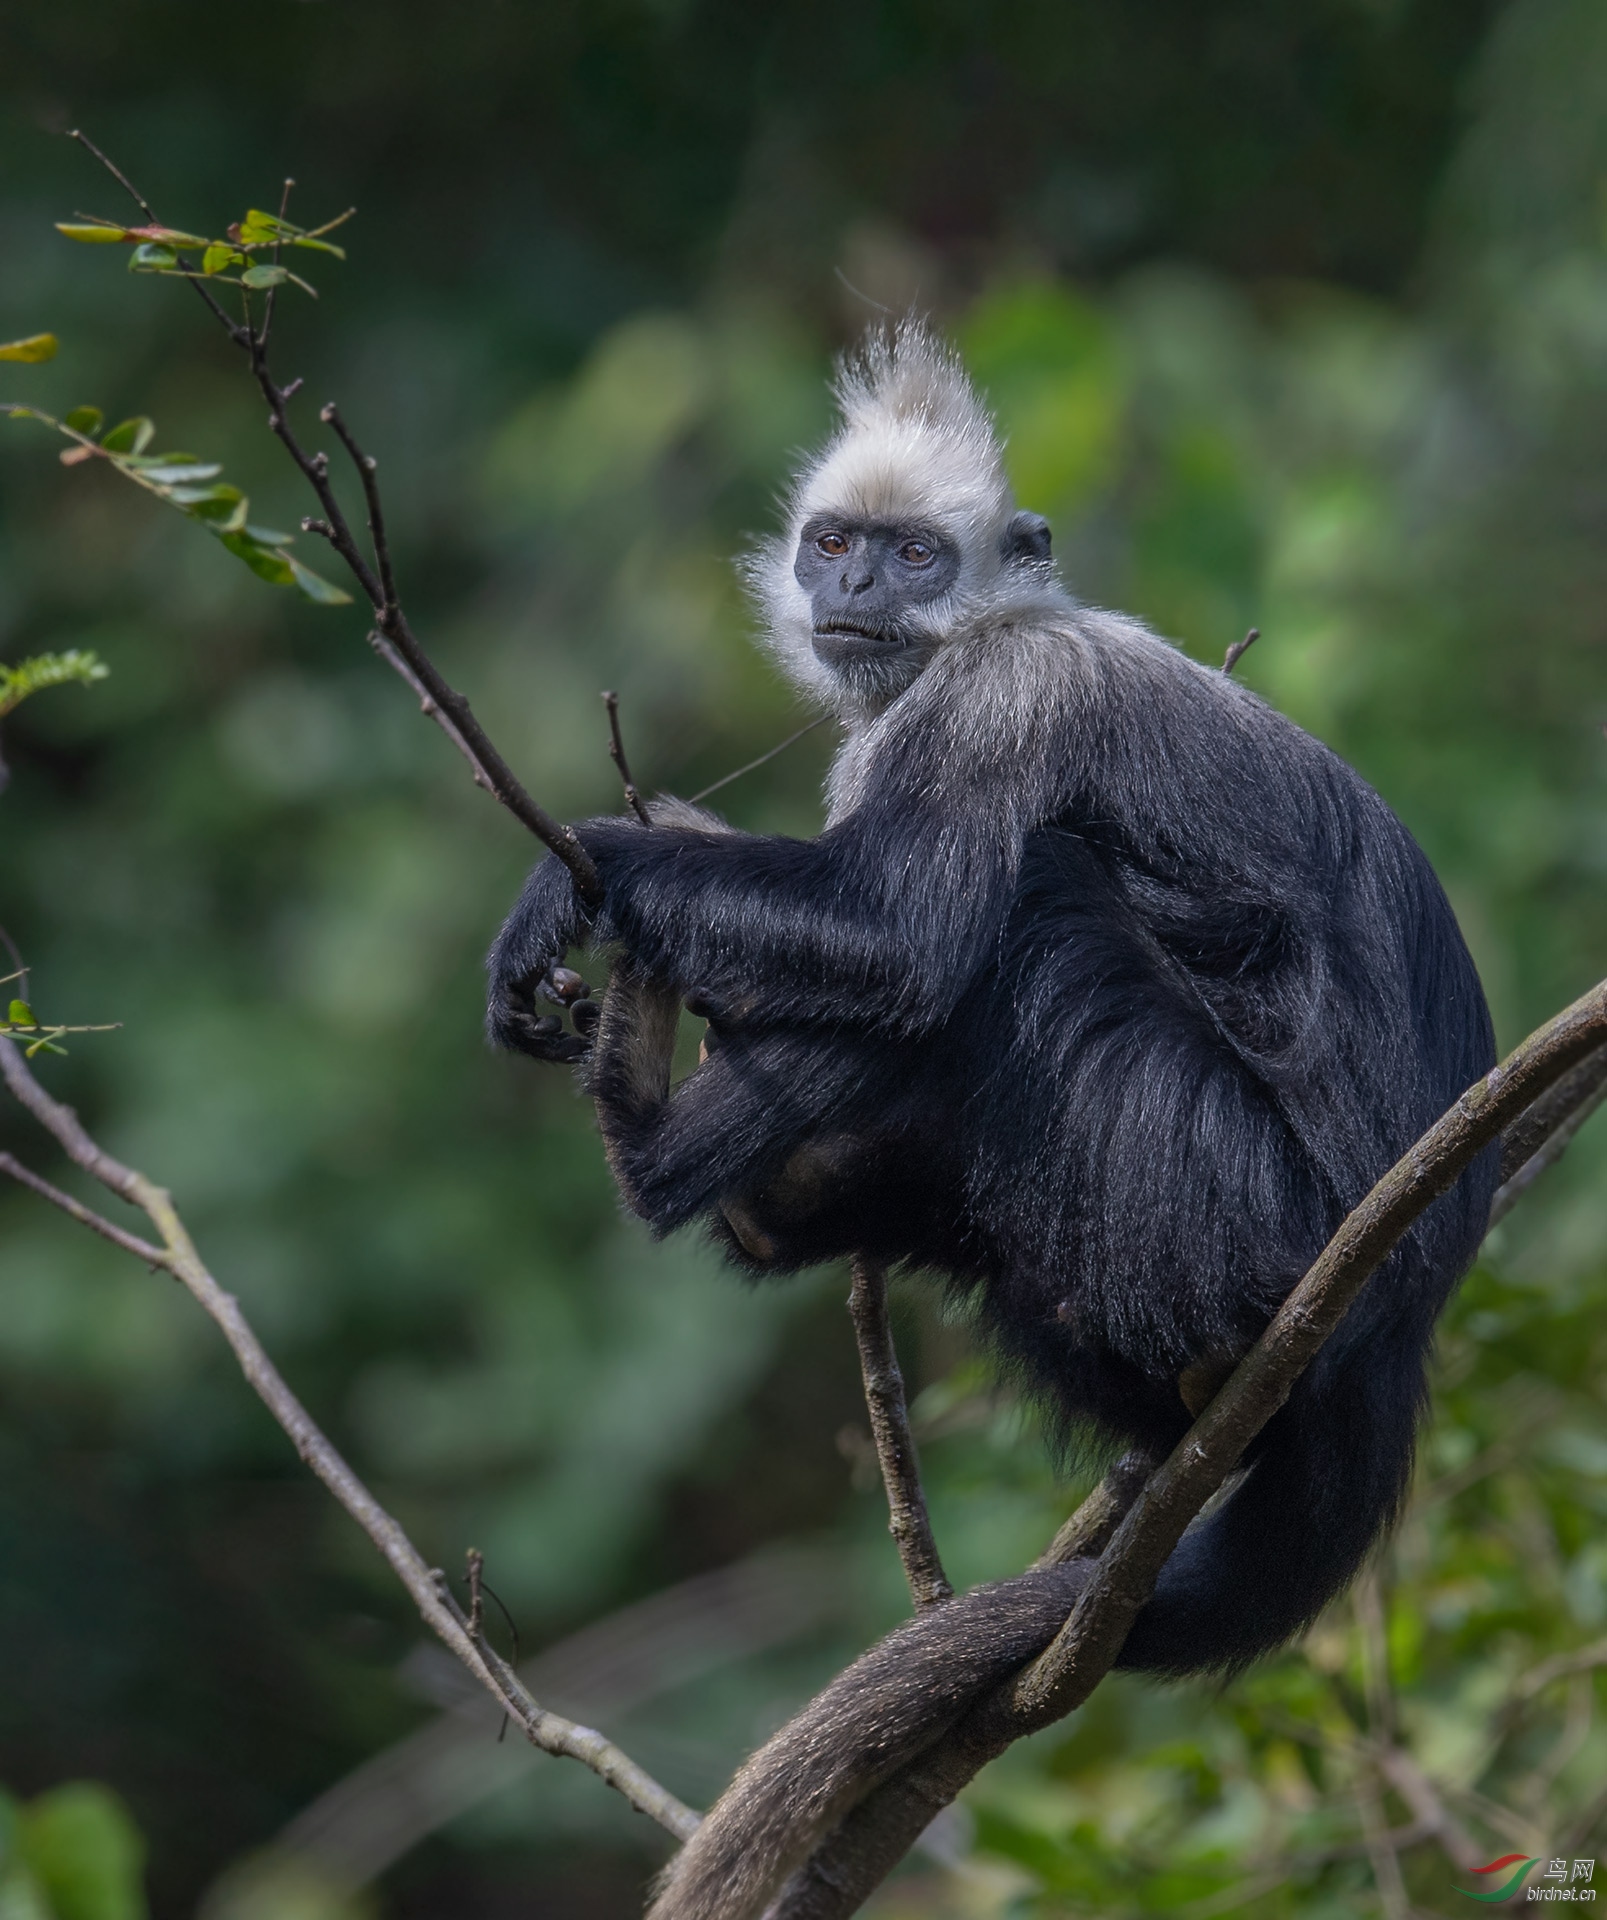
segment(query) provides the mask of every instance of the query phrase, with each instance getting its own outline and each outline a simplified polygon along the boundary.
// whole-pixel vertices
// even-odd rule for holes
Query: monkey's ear
[[[1013,515],[1001,539],[1002,555],[1006,561],[1047,562],[1051,556],[1051,534],[1049,524],[1041,515],[1022,510]]]

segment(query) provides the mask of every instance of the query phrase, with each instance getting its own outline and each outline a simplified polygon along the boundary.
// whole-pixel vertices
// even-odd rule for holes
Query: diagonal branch
[[[149,1218],[162,1239],[159,1247],[126,1233],[4,1155],[0,1168],[112,1241],[179,1280],[220,1328],[248,1381],[306,1463],[378,1548],[414,1601],[422,1617],[539,1749],[581,1761],[641,1811],[683,1842],[698,1828],[698,1817],[601,1734],[542,1708],[458,1606],[440,1570],[429,1568],[397,1521],[381,1506],[314,1421],[272,1363],[235,1300],[205,1267],[168,1192],[102,1150],[70,1108],[54,1099],[32,1075],[18,1047],[0,1037],[0,1075],[14,1096],[62,1146],[71,1160]]]
[[[1544,1172],[1557,1163],[1581,1128],[1607,1097],[1607,1047],[1590,1055],[1532,1103],[1504,1134],[1500,1186],[1492,1202],[1490,1225],[1496,1225]]]
[[[869,1794],[823,1842],[776,1902],[771,1920],[840,1920],[853,1912],[981,1767],[1015,1741],[1074,1710],[1109,1671],[1139,1610],[1187,1524],[1227,1477],[1361,1290],[1417,1218],[1492,1144],[1579,1064],[1607,1043],[1607,982],[1603,981],[1523,1042],[1458,1100],[1352,1211],[1252,1349],[1164,1464],[1150,1477],[1115,1530],[1069,1617],[1042,1655]],[[720,1828],[718,1805],[705,1820],[701,1846]]]
[[[32,1191],[99,1235],[155,1268],[168,1266],[167,1251],[126,1231],[33,1172],[9,1153],[0,1152],[0,1172]]]
[[[916,1610],[924,1610],[951,1598],[954,1590],[944,1573],[921,1486],[915,1446],[908,1419],[905,1392],[888,1317],[886,1268],[860,1255],[853,1262],[849,1306],[858,1345],[866,1403],[890,1512],[889,1530],[897,1547]]]
[[[331,482],[328,455],[305,450],[290,421],[288,407],[301,382],[280,385],[270,368],[266,324],[261,332],[233,321],[198,277],[190,280],[236,346],[243,351],[268,408],[269,426],[317,497],[324,517],[303,521],[304,529],[322,535],[342,558],[373,608],[378,632],[409,671],[401,676],[428,698],[425,710],[470,758],[478,781],[569,868],[581,898],[590,907],[599,903],[602,891],[597,869],[572,829],[547,812],[525,789],[472,712],[469,701],[444,678],[414,633],[398,597],[373,458],[363,451],[331,402],[319,417],[333,428],[356,468],[367,506],[373,561],[362,551]],[[113,162],[79,130],[71,135],[107,169],[154,224],[160,224],[151,206]],[[391,653],[380,650],[388,664],[397,664]]]

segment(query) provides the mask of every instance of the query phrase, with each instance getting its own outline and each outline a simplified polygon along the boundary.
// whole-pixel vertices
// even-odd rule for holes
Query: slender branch
[[[29,998],[29,969],[15,941],[4,926],[0,926],[0,947],[4,948],[11,961],[14,970],[11,978],[20,983],[17,990],[18,996],[24,1000]],[[4,789],[5,782],[3,764],[0,764],[0,792]]]
[[[1541,1662],[1520,1678],[1513,1690],[1512,1704],[1526,1705],[1555,1681],[1607,1665],[1607,1636],[1573,1650],[1557,1654]]]
[[[797,741],[823,724],[833,716],[823,713],[789,735],[769,750],[706,787],[690,797],[689,804],[695,804],[773,759]]]
[[[895,1542],[917,1611],[927,1609],[952,1597],[953,1588],[944,1573],[921,1486],[914,1440],[910,1429],[904,1388],[888,1317],[886,1268],[861,1256],[853,1261],[849,1307],[858,1345],[866,1402],[890,1513],[889,1530]]]
[[[1411,1910],[1397,1852],[1390,1843],[1388,1825],[1382,1798],[1372,1782],[1359,1785],[1355,1795],[1362,1829],[1364,1844],[1384,1920],[1410,1920]]]
[[[370,645],[385,664],[409,685],[419,699],[421,713],[434,721],[447,738],[468,763],[475,783],[494,795],[491,777],[451,718],[442,712],[432,694],[388,639],[376,630],[371,630],[367,637]]]
[[[1518,1118],[1504,1136],[1500,1186],[1492,1202],[1490,1225],[1498,1223],[1543,1173],[1558,1162],[1582,1126],[1607,1098],[1607,1049],[1601,1049],[1580,1063]]]
[[[70,129],[67,136],[85,148],[120,185],[153,225],[162,224],[150,204],[114,162],[80,129]],[[189,259],[180,253],[175,260],[204,303],[237,344],[244,344],[250,340],[250,329],[235,322],[202,282]]]
[[[1221,671],[1224,676],[1230,675],[1241,658],[1260,637],[1260,629],[1251,626],[1243,639],[1230,645],[1226,651]]]
[[[332,426],[357,470],[363,488],[373,549],[378,570],[384,608],[397,609],[399,603],[382,504],[377,482],[377,461],[360,448],[333,402],[329,402],[320,411],[320,420]]]
[[[1094,1557],[1103,1552],[1115,1530],[1137,1498],[1158,1462],[1156,1457],[1140,1447],[1125,1453],[1057,1532],[1049,1547],[1035,1564],[1039,1566],[1062,1564],[1077,1558]]]
[[[1486,1856],[1486,1851],[1446,1808],[1437,1788],[1413,1758],[1399,1746],[1387,1744],[1373,1751],[1376,1767],[1413,1814],[1414,1822],[1431,1836],[1458,1871],[1470,1871]]]
[[[267,292],[264,304],[263,319],[257,335],[257,345],[261,351],[266,352],[271,334],[279,288],[272,285]],[[282,225],[287,217],[289,197],[295,184],[294,179],[287,177],[283,182],[278,219]],[[272,247],[271,258],[272,264],[277,267],[280,263],[282,247],[280,234],[276,234]]]
[[[0,1152],[0,1172],[32,1191],[109,1241],[153,1267],[166,1267],[170,1264],[166,1250],[127,1232],[32,1171],[8,1152]]]
[[[372,458],[364,454],[331,403],[320,416],[335,429],[357,468],[367,502],[375,555],[372,565],[360,549],[330,480],[328,456],[305,451],[290,422],[287,404],[301,382],[280,386],[268,363],[266,336],[233,321],[198,279],[192,281],[214,315],[247,356],[253,376],[267,404],[270,427],[316,495],[323,511],[323,521],[308,526],[323,535],[340,555],[374,609],[378,630],[410,668],[409,684],[421,685],[434,703],[433,719],[451,722],[459,743],[466,743],[485,778],[486,789],[571,870],[580,897],[589,907],[599,904],[603,891],[596,867],[572,828],[558,821],[535,801],[511,770],[473,714],[469,702],[446,681],[416,637],[397,598]],[[132,196],[153,224],[161,224],[153,210],[116,166],[80,131],[73,134]]]
[[[163,1267],[181,1282],[222,1331],[244,1375],[305,1462],[374,1543],[415,1602],[423,1619],[497,1700],[533,1744],[547,1752],[578,1759],[616,1789],[636,1808],[683,1841],[698,1828],[698,1817],[602,1735],[539,1706],[507,1663],[489,1648],[458,1605],[439,1570],[429,1568],[397,1521],[380,1505],[307,1412],[272,1363],[237,1303],[205,1267],[168,1192],[106,1153],[87,1132],[72,1109],[55,1100],[32,1075],[16,1045],[0,1037],[0,1074],[17,1100],[56,1138],[71,1160],[149,1218],[162,1238],[159,1248],[126,1234],[4,1156],[3,1170],[153,1266]]]
[[[652,818],[633,780],[625,753],[618,713],[618,694],[613,691],[605,691],[601,696],[607,712],[610,730],[610,756],[620,776],[626,801],[645,826],[653,826]]]
[[[940,1810],[993,1758],[1020,1737],[1053,1722],[1085,1700],[1115,1661],[1129,1629],[1184,1528],[1226,1478],[1365,1284],[1414,1222],[1508,1126],[1582,1060],[1607,1042],[1607,983],[1603,981],[1527,1039],[1457,1101],[1352,1211],[1252,1349],[1121,1519],[1067,1622],[1044,1653],[856,1807],[793,1880],[774,1909],[773,1920],[843,1920],[876,1887]]]

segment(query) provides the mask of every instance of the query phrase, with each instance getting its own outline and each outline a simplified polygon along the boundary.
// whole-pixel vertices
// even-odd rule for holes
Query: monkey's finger
[[[538,1060],[566,1064],[585,1057],[591,1051],[589,1039],[563,1032],[562,1023],[554,1016],[539,1017],[515,1010],[509,1012],[499,1024],[497,1037],[503,1045]]]
[[[555,1004],[566,1007],[586,999],[591,992],[588,983],[575,970],[562,966],[553,966],[548,969],[538,982],[536,990],[542,997]]]

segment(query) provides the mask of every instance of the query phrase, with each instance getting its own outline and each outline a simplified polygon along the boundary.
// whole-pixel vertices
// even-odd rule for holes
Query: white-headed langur
[[[615,1172],[630,1203],[660,1234],[701,1219],[745,1272],[780,1274],[854,1253],[940,1276],[1065,1437],[1092,1430],[1165,1453],[1370,1185],[1493,1061],[1492,1030],[1475,970],[1428,861],[1390,809],[1342,760],[1224,673],[1198,665],[1132,618],[1080,604],[1056,579],[1046,522],[1015,506],[992,423],[953,352],[913,321],[869,340],[839,377],[840,426],[791,493],[785,535],[760,547],[747,572],[776,662],[844,728],[818,838],[747,835],[681,802],[660,803],[653,827],[619,816],[578,825],[605,892],[588,913],[556,858],[537,866],[490,954],[490,1036],[542,1059],[583,1059]],[[1499,1155],[1494,1146],[1411,1229],[1255,1443],[1232,1493],[1184,1534],[1118,1663],[1161,1676],[1231,1671],[1291,1638],[1348,1582],[1406,1493],[1434,1321],[1484,1234]],[[1051,1637],[1087,1574],[1078,1561],[963,1594],[902,1627],[822,1696],[811,1778],[748,1784],[832,1818]],[[710,1832],[686,1849],[656,1912],[692,1915],[730,1873],[773,1887],[785,1861],[720,1857]],[[573,1035],[535,1003],[573,995],[566,951],[582,941],[617,954],[609,996]],[[681,1003],[708,1019],[708,1057],[669,1095],[666,1042]]]

